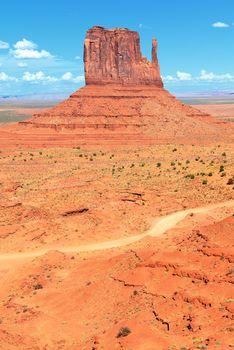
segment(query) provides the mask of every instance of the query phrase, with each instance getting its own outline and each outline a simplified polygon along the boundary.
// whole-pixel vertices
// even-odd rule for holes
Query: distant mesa
[[[182,103],[164,89],[157,56],[157,41],[153,37],[152,44],[152,57],[151,62],[142,56],[140,48],[140,38],[137,32],[124,28],[106,29],[100,26],[95,26],[87,31],[84,47],[84,68],[86,85],[71,95],[68,99],[52,108],[34,115],[32,119],[23,122],[19,125],[33,128],[32,134],[36,129],[47,128],[47,132],[51,129],[65,133],[72,132],[74,143],[79,138],[79,142],[94,143],[113,142],[119,144],[136,142],[140,144],[170,142],[208,142],[219,139],[222,134],[226,142],[231,132],[233,137],[233,129],[214,119],[209,115]]]

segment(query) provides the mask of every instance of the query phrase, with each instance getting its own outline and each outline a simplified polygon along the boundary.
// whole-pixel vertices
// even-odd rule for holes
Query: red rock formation
[[[105,84],[142,85],[151,85],[160,87],[164,87],[160,75],[160,71],[157,56],[157,44],[156,39],[153,39],[152,46],[152,62],[149,62],[146,58],[142,56],[140,48],[140,40],[139,33],[123,28],[106,29],[102,27],[96,26],[87,31],[84,47],[85,81],[87,85],[92,84],[96,85]]]
[[[101,27],[94,27],[87,31],[84,48],[84,59],[86,86],[73,93],[69,99],[46,111],[34,115],[31,120],[21,123],[19,127],[28,126],[37,127],[37,133],[41,131],[42,135],[46,129],[51,133],[55,130],[71,130],[73,134],[72,141],[79,140],[86,140],[89,144],[95,142],[100,143],[111,140],[117,143],[133,143],[137,142],[142,144],[164,142],[210,142],[223,136],[226,141],[233,140],[233,126],[218,122],[210,116],[180,102],[163,88],[157,56],[157,41],[153,38],[152,45],[152,63],[143,58],[140,49],[140,41],[138,33],[124,28],[112,29],[105,29]],[[11,137],[7,133],[7,143]]]

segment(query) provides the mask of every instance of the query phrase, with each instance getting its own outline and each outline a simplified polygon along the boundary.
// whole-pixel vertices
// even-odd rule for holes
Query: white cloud
[[[192,80],[192,75],[190,73],[178,71],[177,72],[176,74],[178,79],[182,81],[187,81]]]
[[[68,73],[63,74],[62,79],[63,80],[71,80],[73,76],[71,72],[66,72]]]
[[[143,24],[141,23],[137,26],[140,28],[144,27],[143,26]]]
[[[16,42],[16,44],[14,46],[15,50],[12,50],[11,52],[15,58],[20,59],[35,59],[48,58],[52,58],[53,56],[48,51],[44,50],[37,50],[38,45],[33,42],[24,38],[21,40]]]
[[[62,80],[67,81],[73,82],[76,83],[83,82],[84,80],[84,76],[82,75],[74,77],[72,73],[70,72],[66,72],[61,78]]]
[[[232,74],[228,73],[220,74],[216,74],[212,72],[207,72],[206,70],[202,70],[198,79],[204,81],[221,81],[225,82],[230,81],[234,81],[234,76]]]
[[[65,81],[74,83],[78,83],[84,81],[84,77],[83,75],[79,76],[72,76],[74,75],[70,72],[68,72],[64,73],[61,77],[56,77],[48,75],[47,75],[42,71],[40,71],[33,73],[26,71],[28,72],[24,72],[22,79],[23,81],[36,84],[40,83],[44,84],[49,83],[60,82]]]
[[[7,81],[16,81],[18,80],[14,77],[9,76],[9,75],[4,72],[0,72],[0,81],[6,82]]]
[[[45,50],[37,51],[39,50],[29,49],[17,49],[13,51],[13,53],[14,57],[18,59],[37,59],[46,58],[50,58],[54,57],[47,51]]]
[[[213,22],[212,27],[217,28],[228,28],[229,26],[229,24],[222,22],[219,21],[214,23]]]
[[[76,61],[77,60],[80,60],[82,58],[79,56],[75,56]]]
[[[9,43],[5,42],[0,40],[0,49],[9,49],[10,46]]]
[[[37,44],[35,44],[35,43],[24,38],[23,39],[17,42],[16,43],[14,46],[15,49],[33,49],[37,48]]]
[[[176,78],[171,75],[166,75],[168,76],[164,76],[162,77],[163,81],[170,82],[175,81],[178,79]]]
[[[39,71],[35,73],[25,72],[22,78],[24,81],[37,83],[40,82],[54,82],[58,81],[58,78],[50,76],[46,76],[44,72],[40,71]]]
[[[192,76],[190,73],[178,71],[177,70],[176,77],[169,75],[163,76],[162,78],[165,83],[171,83],[175,82],[178,84],[182,81],[189,81],[193,84],[203,83],[206,82],[210,83],[215,82],[219,82],[223,83],[234,82],[234,75],[230,73],[226,73],[218,74],[213,72],[209,72],[204,69],[203,69],[198,76]]]
[[[19,62],[18,64],[17,62],[17,66],[20,68],[28,67],[27,66],[27,64],[23,62]]]

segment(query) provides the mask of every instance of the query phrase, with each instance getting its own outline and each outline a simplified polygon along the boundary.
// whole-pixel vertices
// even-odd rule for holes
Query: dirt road
[[[163,217],[158,218],[150,229],[144,233],[132,236],[125,238],[121,238],[117,240],[113,240],[91,244],[77,246],[61,247],[57,247],[35,251],[22,253],[14,253],[0,254],[0,262],[19,259],[23,259],[36,257],[41,256],[48,252],[48,251],[55,250],[66,253],[89,252],[108,249],[122,247],[138,241],[147,236],[155,237],[163,234],[170,229],[174,227],[188,215],[192,213],[196,214],[199,213],[207,213],[215,209],[223,207],[229,207],[234,206],[234,199],[229,201],[215,204],[203,207],[194,208],[188,209],[181,211],[176,212]]]

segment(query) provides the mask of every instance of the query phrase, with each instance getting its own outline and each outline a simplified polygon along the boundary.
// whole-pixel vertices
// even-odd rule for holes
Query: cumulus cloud
[[[47,51],[45,50],[37,51],[39,50],[29,49],[17,49],[13,51],[13,53],[14,57],[18,59],[37,59],[46,58],[50,58],[54,57]]]
[[[27,64],[24,62],[21,62],[17,63],[17,65],[20,69],[21,68],[27,67]]]
[[[0,49],[9,49],[10,46],[9,43],[5,42],[0,40]]]
[[[76,83],[83,82],[84,80],[84,76],[82,75],[74,77],[72,73],[70,72],[66,72],[66,73],[62,75],[61,79],[65,81],[68,81]]]
[[[176,74],[178,79],[182,81],[187,81],[192,80],[192,75],[190,73],[178,71],[177,72]]]
[[[176,81],[178,79],[174,77],[171,75],[166,75],[168,76],[164,76],[162,77],[163,81],[168,82]]]
[[[16,42],[16,44],[14,46],[15,49],[33,49],[37,48],[37,44],[35,44],[35,43],[24,38],[21,40]]]
[[[199,80],[204,81],[221,81],[225,82],[230,81],[234,81],[234,76],[232,74],[228,73],[220,74],[216,74],[212,72],[208,72],[205,70],[201,70],[200,76],[198,78]]]
[[[218,74],[213,72],[209,72],[204,69],[203,69],[198,76],[193,76],[190,73],[177,71],[176,76],[176,77],[169,75],[163,76],[162,78],[165,83],[178,83],[181,81],[190,81],[190,82],[195,84],[203,82],[209,82],[207,83],[216,82],[221,82],[223,83],[234,82],[234,75],[230,73],[224,73]]]
[[[11,81],[16,81],[18,80],[14,77],[9,76],[9,75],[4,72],[0,72],[0,81],[4,82]]]
[[[35,83],[51,83],[64,81],[75,83],[83,82],[84,81],[84,77],[83,75],[77,76],[72,76],[74,75],[70,72],[68,72],[64,73],[61,77],[56,77],[48,75],[47,76],[44,72],[40,71],[33,73],[26,71],[23,75],[22,80],[26,82]]]
[[[24,81],[36,83],[41,82],[54,82],[58,81],[58,78],[47,75],[45,75],[45,73],[41,71],[39,71],[35,73],[25,72],[22,78]]]
[[[21,40],[16,42],[14,46],[14,50],[12,50],[12,52],[13,56],[17,59],[36,59],[47,58],[51,58],[53,57],[50,52],[47,51],[42,49],[43,50],[37,50],[38,45],[33,42],[28,40],[24,38],[24,39]]]
[[[213,22],[212,27],[217,28],[228,28],[229,26],[229,24],[222,22],[219,21],[214,23]]]

